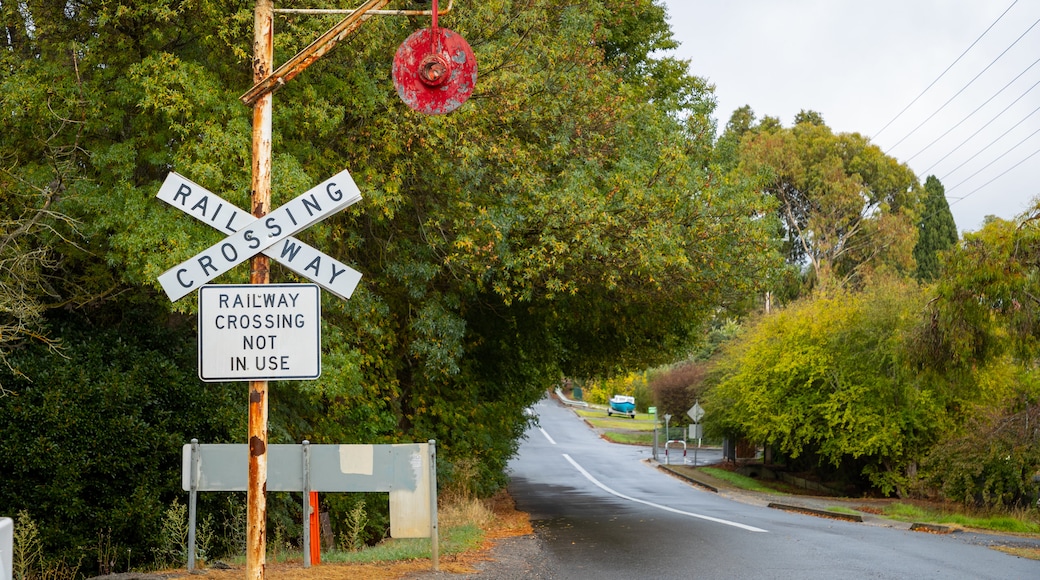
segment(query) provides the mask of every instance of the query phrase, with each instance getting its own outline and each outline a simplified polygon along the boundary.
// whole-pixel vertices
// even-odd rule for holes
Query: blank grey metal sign
[[[268,446],[268,467],[267,492],[299,492],[308,491],[331,492],[390,492],[391,532],[392,537],[430,537],[435,515],[430,511],[436,487],[434,476],[435,465],[431,465],[429,443],[349,445],[321,444],[308,445],[274,444]],[[193,470],[192,445],[187,443],[182,449],[182,488],[186,491],[247,491],[248,444],[196,444],[198,456]]]
[[[0,517],[0,580],[12,580],[13,576],[13,522],[10,518]]]

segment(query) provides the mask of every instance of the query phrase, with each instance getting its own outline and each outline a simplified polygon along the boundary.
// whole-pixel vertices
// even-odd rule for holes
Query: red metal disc
[[[473,92],[477,77],[477,68],[475,58],[467,42],[459,35],[448,29],[438,27],[419,30],[407,38],[396,51],[392,72],[394,83],[400,97],[411,109],[427,114],[442,114],[450,112],[462,105]]]

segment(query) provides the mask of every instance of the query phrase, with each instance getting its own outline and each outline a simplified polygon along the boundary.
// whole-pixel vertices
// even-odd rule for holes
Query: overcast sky
[[[1040,0],[663,0],[676,39],[682,43],[675,56],[690,61],[690,73],[707,78],[716,88],[716,117],[722,130],[734,109],[750,104],[758,119],[769,114],[788,127],[801,109],[816,110],[835,132],[860,132],[900,162],[907,163],[922,181],[930,174],[941,179],[960,231],[978,230],[986,214],[1011,219],[1026,211],[1040,190]]]

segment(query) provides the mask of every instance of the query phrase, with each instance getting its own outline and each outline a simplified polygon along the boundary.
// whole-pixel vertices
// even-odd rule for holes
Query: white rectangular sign
[[[326,290],[343,299],[349,299],[361,280],[361,273],[292,236],[262,251],[264,254],[301,276],[319,284]],[[170,172],[157,194],[157,198],[224,233],[233,234],[246,225],[257,220],[250,213],[231,204],[219,196],[175,172]]]
[[[345,208],[361,199],[360,191],[347,170],[336,175],[266,215],[244,226],[233,234],[186,261],[160,275],[158,279],[171,300],[176,301],[202,285],[266,249],[288,238],[299,231]]]
[[[199,335],[199,377],[204,381],[305,380],[319,378],[321,370],[320,331],[321,327],[319,287],[312,284],[266,284],[262,285],[203,285],[199,291],[198,331]]]

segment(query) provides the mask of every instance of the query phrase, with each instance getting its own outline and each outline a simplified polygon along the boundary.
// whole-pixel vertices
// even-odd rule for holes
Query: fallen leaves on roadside
[[[1040,548],[1032,547],[993,546],[993,549],[1010,555],[1035,560],[1040,560]]]
[[[266,563],[265,570],[265,580],[341,580],[348,578],[371,580],[395,580],[432,570],[432,562],[428,559],[410,560],[375,564],[325,563],[307,568],[303,567],[302,562]],[[443,555],[440,559],[439,567],[441,571],[456,574],[476,573],[475,563],[490,559],[489,553],[496,540],[531,534],[533,530],[528,514],[516,510],[514,500],[504,491],[488,500],[495,517],[485,526],[485,540],[479,549],[459,554]],[[246,574],[244,566],[230,569],[206,569],[198,572],[207,580],[242,580]],[[168,571],[163,575],[175,576],[187,575],[186,570]]]

